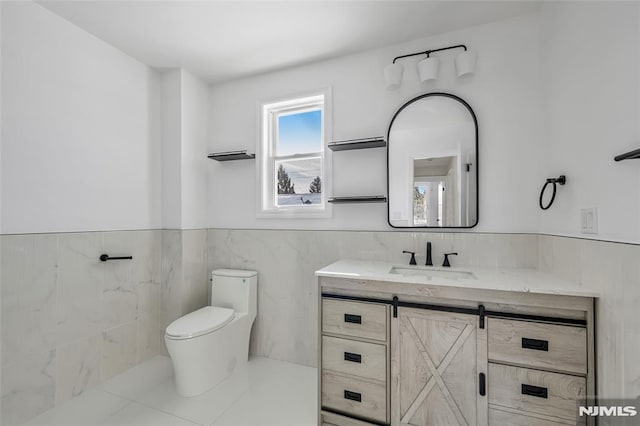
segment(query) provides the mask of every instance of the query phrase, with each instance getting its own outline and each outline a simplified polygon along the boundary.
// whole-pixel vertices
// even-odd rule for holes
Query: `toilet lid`
[[[166,330],[166,336],[173,338],[180,338],[184,339],[198,336],[209,333],[222,327],[228,323],[233,319],[234,309],[207,306],[196,311],[190,313],[176,320],[169,325]]]

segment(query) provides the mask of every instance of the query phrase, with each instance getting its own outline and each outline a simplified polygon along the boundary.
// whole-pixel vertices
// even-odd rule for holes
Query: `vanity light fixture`
[[[402,64],[396,62],[400,59],[420,55],[428,56],[417,64],[418,74],[421,82],[437,79],[439,68],[439,58],[430,56],[432,53],[454,49],[463,49],[465,51],[456,56],[455,61],[456,71],[458,77],[473,74],[477,60],[477,52],[469,51],[465,45],[456,45],[447,47],[423,51],[395,57],[392,63],[388,65],[384,68],[384,74],[386,86],[388,90],[395,90],[400,87],[403,74],[403,68]]]

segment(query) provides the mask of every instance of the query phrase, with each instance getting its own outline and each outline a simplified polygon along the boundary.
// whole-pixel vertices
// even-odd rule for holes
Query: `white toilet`
[[[211,293],[210,305],[190,313],[172,322],[165,330],[165,342],[173,364],[177,391],[183,396],[194,396],[211,389],[231,374],[237,366],[243,365],[247,363],[250,333],[257,311],[257,273],[253,271],[224,269],[219,269],[212,272]]]

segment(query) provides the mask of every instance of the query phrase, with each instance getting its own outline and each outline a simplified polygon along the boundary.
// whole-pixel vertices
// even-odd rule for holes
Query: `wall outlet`
[[[585,234],[598,234],[597,208],[588,208],[586,209],[581,209],[581,232]]]

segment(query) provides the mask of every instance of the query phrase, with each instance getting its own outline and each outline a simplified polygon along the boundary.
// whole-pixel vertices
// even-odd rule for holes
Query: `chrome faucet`
[[[426,245],[426,261],[425,266],[433,266],[432,257],[432,246],[431,242],[427,242]]]

